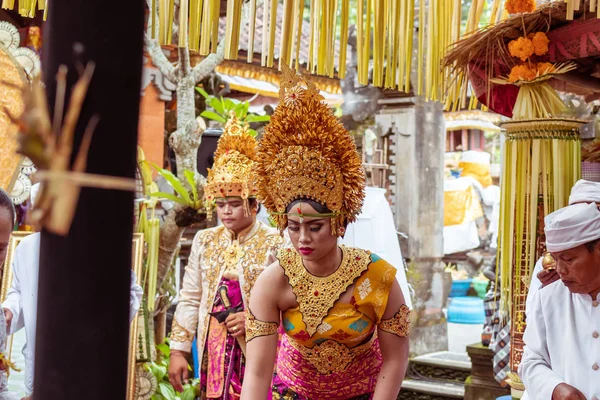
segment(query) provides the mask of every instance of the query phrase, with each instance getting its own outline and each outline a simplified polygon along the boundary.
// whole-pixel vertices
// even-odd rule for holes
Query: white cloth
[[[22,351],[25,361],[25,385],[29,396],[33,390],[35,343],[37,316],[37,300],[39,269],[40,233],[34,233],[24,238],[17,246],[12,264],[13,274],[12,283],[2,307],[10,310],[13,315],[10,332],[12,335],[24,327],[26,332],[26,344]],[[139,309],[143,292],[142,288],[136,284],[136,276],[132,269],[131,274],[130,308],[130,322]]]
[[[590,202],[600,203],[600,183],[596,182],[589,181],[581,179],[582,180],[577,181],[571,190],[569,201],[570,205],[577,203],[592,203]]]
[[[566,383],[578,389],[584,394],[586,399],[600,398],[600,337],[595,337],[600,330],[600,307],[597,298],[594,302],[590,295],[572,294],[561,281],[556,281],[535,294],[527,320],[527,325],[524,337],[525,346],[522,360],[519,369],[519,373],[527,390],[525,399],[538,400],[551,400],[554,388],[561,383]]]
[[[30,190],[30,200],[32,208],[35,207],[35,203],[37,199],[39,193],[40,187],[40,183],[37,183],[33,185]]]
[[[397,272],[396,276],[405,298],[406,306],[412,308],[409,286],[407,281],[404,260],[402,256],[392,211],[386,198],[384,189],[367,187],[365,201],[361,213],[358,217],[356,222],[348,225],[344,238],[340,239],[341,244],[370,251],[383,259],[396,268]]]
[[[528,316],[528,312],[531,308],[531,304],[533,301],[535,293],[541,288],[542,284],[537,275],[538,273],[542,271],[543,267],[542,263],[543,257],[538,259],[535,265],[530,285],[527,296],[526,303],[526,313]]]
[[[551,252],[558,252],[574,248],[600,238],[600,212],[595,203],[588,204],[584,203],[571,205],[558,210],[545,217],[546,249]]]

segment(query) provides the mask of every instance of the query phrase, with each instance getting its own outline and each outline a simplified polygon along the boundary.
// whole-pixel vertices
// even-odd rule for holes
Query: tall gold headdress
[[[283,64],[280,90],[280,102],[266,127],[258,147],[257,170],[258,197],[271,213],[280,230],[286,229],[288,222],[286,208],[295,200],[304,198],[313,200],[331,209],[332,234],[341,235],[344,224],[355,221],[361,210],[365,194],[365,178],[361,160],[357,152],[354,140],[324,102],[317,88],[308,80],[299,76]]]
[[[241,124],[233,114],[225,127],[223,133],[219,139],[214,156],[214,163],[212,168],[208,170],[207,182],[205,186],[205,197],[208,203],[209,211],[215,198],[240,197],[244,200],[245,210],[248,216],[249,212],[248,198],[256,197],[257,191],[255,181],[256,139],[250,135],[247,124]]]

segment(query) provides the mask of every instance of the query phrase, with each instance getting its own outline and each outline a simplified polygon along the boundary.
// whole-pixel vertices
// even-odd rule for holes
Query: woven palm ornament
[[[327,207],[333,213],[326,215],[331,217],[332,234],[339,235],[345,224],[355,221],[361,210],[365,195],[365,177],[360,157],[353,139],[323,100],[316,86],[306,79],[299,76],[286,65],[282,65],[282,73],[279,97],[280,102],[266,127],[258,147],[257,170],[258,197],[269,211],[280,230],[286,229],[288,221],[286,210],[289,204],[298,199],[311,199]]]
[[[248,125],[241,123],[233,114],[226,125],[223,133],[219,139],[214,156],[215,161],[212,168],[208,170],[207,182],[205,188],[205,196],[210,208],[217,198],[238,197],[243,198],[245,213],[249,215],[248,199],[256,196],[257,191],[255,181],[256,139],[249,134]]]

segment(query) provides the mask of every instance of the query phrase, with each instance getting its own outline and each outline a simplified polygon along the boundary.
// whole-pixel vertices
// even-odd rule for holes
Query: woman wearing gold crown
[[[273,399],[305,400],[312,399],[367,399],[386,400],[395,399],[399,393],[408,362],[408,311],[392,266],[369,251],[338,246],[337,239],[344,234],[346,225],[356,219],[363,202],[365,180],[361,163],[352,138],[323,102],[318,90],[309,82],[303,88],[299,77],[285,66],[280,91],[280,102],[259,144],[257,167],[259,196],[282,230],[287,227],[294,248],[280,250],[276,261],[258,279],[254,287],[246,319],[246,332],[248,360],[242,395],[243,400],[262,400],[272,395]],[[270,372],[276,357],[280,321],[284,329],[276,364],[277,373],[273,380]]]
[[[255,197],[254,177],[256,153],[256,140],[248,134],[247,126],[241,126],[233,116],[218,143],[213,167],[208,173],[205,196],[210,206],[216,204],[217,214],[223,225],[215,228],[200,231],[194,239],[173,323],[171,338],[171,357],[169,369],[169,378],[176,390],[182,391],[182,380],[187,379],[188,367],[186,359],[191,351],[193,338],[197,338],[198,358],[200,362],[201,399],[219,399],[228,400],[239,399],[244,372],[245,328],[243,311],[248,304],[251,289],[258,275],[263,271],[268,255],[277,250],[283,241],[278,231],[255,220],[259,205]]]

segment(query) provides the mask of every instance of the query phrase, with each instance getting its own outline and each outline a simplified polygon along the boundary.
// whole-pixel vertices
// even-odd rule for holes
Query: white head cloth
[[[581,179],[582,180],[577,181],[571,190],[569,200],[569,204],[584,203],[589,203],[593,202],[600,203],[600,183],[596,182],[589,181]]]
[[[594,202],[590,204],[576,204],[565,207],[554,212],[545,217],[546,248],[550,252],[559,252],[577,247],[600,238],[600,212]]]
[[[30,190],[30,200],[32,208],[36,207],[35,206],[35,202],[36,202],[40,187],[40,183],[37,183],[33,185]]]

